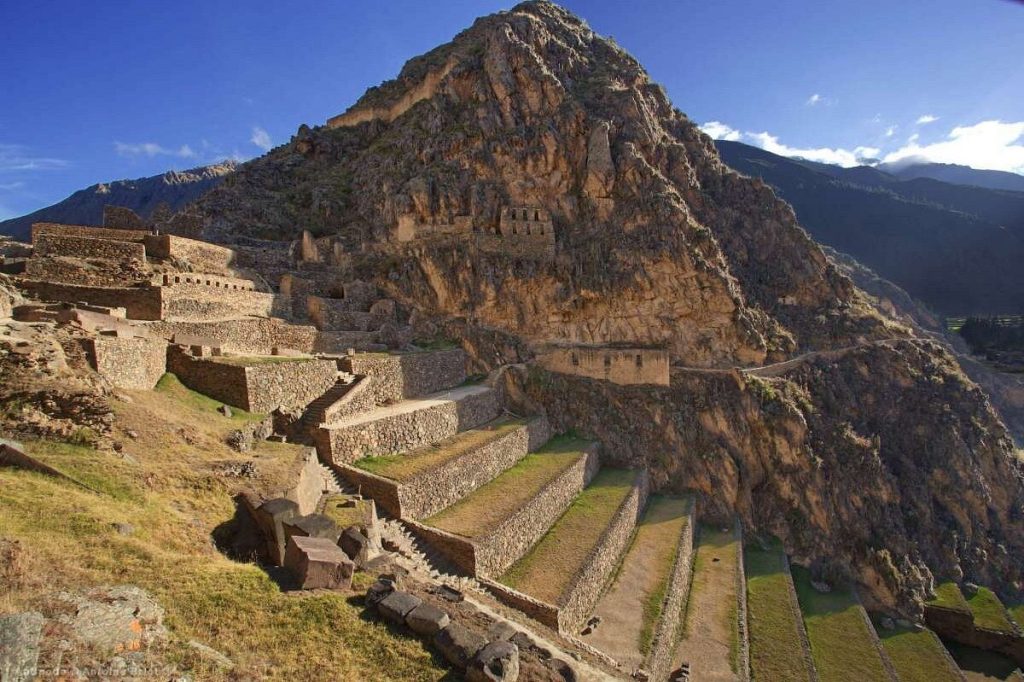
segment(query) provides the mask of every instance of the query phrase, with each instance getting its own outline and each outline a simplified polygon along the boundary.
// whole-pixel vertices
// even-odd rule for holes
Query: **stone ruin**
[[[419,222],[413,214],[399,216],[394,234],[395,241],[404,244],[445,237],[467,240],[483,251],[496,254],[531,259],[548,259],[554,257],[556,244],[553,222],[549,213],[543,208],[536,206],[513,206],[502,209],[497,226],[480,226],[471,215],[455,216],[449,220],[440,220],[436,218],[430,222]]]

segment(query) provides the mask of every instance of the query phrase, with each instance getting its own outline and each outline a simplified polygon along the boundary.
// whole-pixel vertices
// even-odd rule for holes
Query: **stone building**
[[[568,347],[550,347],[537,354],[538,363],[549,371],[609,381],[621,385],[637,385],[648,384],[668,386],[670,382],[670,359],[667,349],[649,348],[576,346]]]

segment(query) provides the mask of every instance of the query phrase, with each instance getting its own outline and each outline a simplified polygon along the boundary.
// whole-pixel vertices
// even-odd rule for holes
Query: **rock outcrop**
[[[677,110],[633,58],[563,9],[547,2],[530,2],[477,21],[453,41],[409,62],[396,79],[370,89],[351,109],[319,128],[302,127],[291,142],[248,164],[198,202],[208,239],[229,242],[249,237],[296,240],[305,228],[347,256],[328,276],[370,280],[415,314],[418,329],[457,328],[478,369],[531,359],[530,347],[553,342],[663,347],[675,363],[670,388],[628,387],[528,370],[507,373],[510,394],[543,409],[558,427],[601,438],[614,459],[649,466],[656,488],[700,490],[702,513],[739,514],[752,534],[779,534],[790,552],[822,573],[843,571],[858,579],[874,602],[915,612],[935,575],[970,578],[1019,592],[1024,541],[1024,475],[1004,429],[981,394],[939,345],[909,339],[914,332],[873,309],[864,294],[834,267],[770,188],[723,166],[710,139]],[[540,259],[478,246],[482,239],[501,239],[501,215],[507,207],[537,207],[557,233],[553,258]],[[735,370],[779,362],[784,364],[746,373]],[[431,226],[421,234],[399,226]]]

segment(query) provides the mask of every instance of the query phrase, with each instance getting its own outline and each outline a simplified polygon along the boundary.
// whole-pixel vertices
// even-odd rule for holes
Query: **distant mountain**
[[[1015,173],[993,170],[981,170],[962,165],[934,163],[913,163],[909,164],[904,163],[880,164],[879,168],[903,180],[910,180],[918,178],[928,178],[954,184],[971,185],[999,190],[1024,191],[1024,176]]]
[[[737,142],[716,141],[721,157],[727,164],[746,175],[759,176],[793,206],[801,223],[817,240],[851,256],[898,285],[937,312],[948,315],[1016,313],[1024,311],[1024,193],[951,184],[927,178],[905,180],[877,168],[863,167],[849,169],[780,156]]]
[[[217,185],[237,168],[236,162],[228,162],[200,167],[184,171],[170,171],[157,176],[97,184],[76,192],[60,202],[27,215],[0,222],[0,234],[6,234],[21,240],[28,239],[32,223],[49,221],[73,224],[101,225],[104,205],[111,204],[130,208],[143,217],[148,217],[159,204],[165,203],[175,211],[198,198]]]

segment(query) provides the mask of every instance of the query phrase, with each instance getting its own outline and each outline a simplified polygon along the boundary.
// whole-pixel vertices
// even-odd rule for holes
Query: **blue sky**
[[[43,207],[95,182],[144,176],[199,165],[227,157],[250,158],[288,140],[300,123],[318,124],[352,104],[366,88],[394,76],[407,59],[451,38],[476,17],[514,4],[487,0],[280,3],[179,0],[173,3],[13,0],[0,4],[0,219]],[[1007,0],[833,0],[827,3],[663,0],[567,0],[564,4],[635,55],[667,90],[675,105],[714,134],[764,146],[770,150],[849,165],[862,156],[893,159],[909,155],[1024,173],[1024,4]]]

